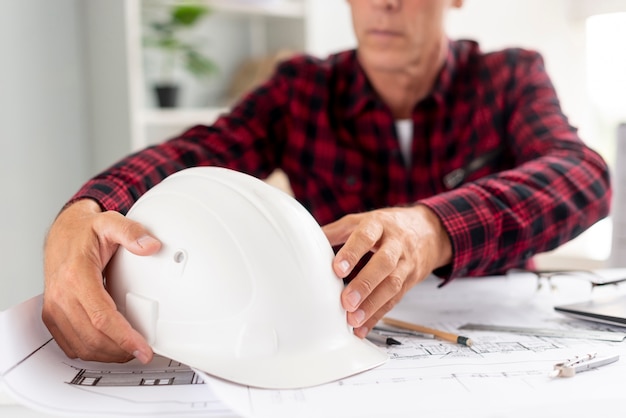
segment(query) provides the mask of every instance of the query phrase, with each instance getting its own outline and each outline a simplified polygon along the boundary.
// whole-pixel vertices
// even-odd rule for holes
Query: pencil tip
[[[473,343],[471,339],[467,337],[459,336],[457,339],[457,343],[460,344],[470,347]]]
[[[400,345],[403,344],[399,341],[391,337],[388,337],[386,341],[387,345]]]

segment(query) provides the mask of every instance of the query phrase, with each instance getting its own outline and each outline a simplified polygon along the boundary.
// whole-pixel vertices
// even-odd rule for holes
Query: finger
[[[99,352],[111,357],[134,356],[145,363],[150,361],[153,354],[150,347],[142,336],[130,326],[128,322],[117,310],[114,302],[102,283],[102,275],[97,266],[90,263],[81,263],[75,267],[72,276],[72,281],[76,284],[73,288],[72,299],[67,301],[58,298],[54,300],[62,301],[66,315],[71,326],[80,341],[73,342],[73,347],[81,358],[88,356],[84,350],[91,351],[95,356]]]
[[[371,221],[369,222],[361,222],[350,235],[345,243],[337,253],[333,261],[333,268],[336,274],[341,278],[345,278],[364,255],[373,250],[383,233],[383,228],[382,223]]]
[[[89,318],[83,309],[80,306],[72,318],[72,322],[68,322],[64,329],[64,333],[67,339],[71,344],[78,357],[84,360],[110,362],[124,362],[130,360],[133,356],[123,349],[112,340],[92,326]]]
[[[106,216],[97,218],[94,229],[100,233],[105,242],[117,244],[121,245],[129,251],[137,255],[148,255],[153,254],[159,250],[161,246],[161,242],[155,237],[141,224],[127,218],[116,212],[107,212]]]
[[[129,360],[132,357],[113,342],[93,329],[82,307],[74,305],[68,312],[71,312],[72,321],[69,321],[67,316],[62,311],[55,314],[53,319],[48,310],[44,311],[42,317],[48,328],[60,347],[68,357],[94,361],[121,362]]]
[[[372,255],[369,261],[354,278],[350,282],[342,292],[342,306],[349,312],[355,312],[355,316],[361,316],[361,313],[356,313],[358,308],[362,309],[361,303],[368,298],[373,291],[396,269],[402,252],[397,243],[390,242],[382,245],[380,249]]]
[[[46,285],[43,299],[43,303],[41,316],[42,320],[64,353],[70,358],[76,358],[80,356],[75,348],[79,339],[67,318],[64,307],[68,306],[67,298],[71,293],[63,290],[57,291],[58,287]],[[75,288],[75,286],[70,286],[70,288]]]
[[[42,314],[42,319],[54,339],[65,354],[70,358],[77,358],[78,356],[76,352],[72,347],[70,341],[74,341],[77,339],[71,327],[69,331],[63,331],[62,327],[57,325],[61,317],[65,316],[61,314],[53,315],[44,307]]]
[[[145,363],[151,359],[151,354],[144,358],[134,350],[124,346],[117,341],[113,340],[107,333],[100,330],[98,321],[94,324],[94,319],[88,315],[83,306],[76,306],[73,310],[72,321],[65,321],[65,317],[57,322],[63,326],[63,333],[66,340],[78,357],[84,360],[112,362],[125,362],[135,357]],[[112,312],[102,312],[103,317],[113,316],[120,313],[112,310]]]
[[[345,243],[353,231],[358,225],[360,221],[360,217],[357,215],[348,215],[334,222],[325,225],[321,228],[332,246],[336,246]]]
[[[410,270],[409,264],[401,262],[396,270],[387,277],[362,304],[363,315],[355,318],[351,318],[351,313],[348,314],[348,322],[354,329],[356,335],[363,338],[376,324],[383,316],[393,308],[402,297],[408,288],[406,278]]]
[[[87,312],[90,321],[94,329],[96,330],[103,336],[102,343],[106,345],[109,340],[112,344],[110,346],[120,349],[129,355],[135,357],[144,364],[150,362],[153,356],[152,350],[142,335],[131,327],[127,320],[115,309],[109,309],[99,310],[95,309]]]
[[[101,284],[100,286],[90,285],[91,289],[87,289],[84,297],[85,303],[81,304],[87,319],[88,325],[86,329],[89,334],[88,337],[93,338],[103,344],[107,344],[107,340],[111,341],[118,347],[130,355],[136,357],[143,363],[147,363],[152,359],[153,353],[151,348],[143,336],[135,330],[117,309],[114,302],[109,294]]]
[[[42,312],[42,318],[61,349],[71,358],[80,358],[84,360],[111,361],[121,362],[129,360],[133,356],[93,326],[81,303],[84,299],[65,300],[61,298],[52,300],[60,302],[61,304],[47,303],[51,299],[46,298]]]
[[[406,290],[406,279],[410,269],[406,263],[400,263],[396,269],[388,275],[385,278],[362,302],[358,309],[352,312],[348,312],[347,317],[348,323],[355,328],[361,327],[365,324],[391,300],[398,299]]]

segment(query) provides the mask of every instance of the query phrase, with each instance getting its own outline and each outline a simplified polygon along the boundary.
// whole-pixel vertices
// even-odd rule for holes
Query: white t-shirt
[[[396,131],[399,142],[399,146],[405,163],[405,166],[409,167],[412,162],[411,154],[413,137],[413,121],[410,119],[395,120],[396,127]]]

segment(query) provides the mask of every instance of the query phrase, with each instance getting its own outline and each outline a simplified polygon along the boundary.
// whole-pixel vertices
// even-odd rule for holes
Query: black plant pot
[[[174,84],[157,84],[154,88],[156,93],[157,101],[159,107],[164,108],[172,108],[177,106],[178,95],[179,91],[179,86]]]

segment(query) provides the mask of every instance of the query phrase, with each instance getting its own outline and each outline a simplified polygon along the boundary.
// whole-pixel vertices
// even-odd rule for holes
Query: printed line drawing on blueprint
[[[586,340],[484,332],[477,332],[470,335],[474,343],[471,348],[430,338],[393,335],[402,345],[378,346],[387,352],[391,361],[376,370],[336,382],[338,386],[388,385],[395,383],[430,384],[455,381],[465,391],[472,393],[497,384],[503,379],[519,381],[518,384],[526,388],[544,385],[549,380],[548,375],[554,363],[560,360],[570,352],[577,352],[584,348],[594,347],[599,351],[611,350],[617,343],[603,341],[591,342]]]
[[[127,367],[114,369],[107,367],[96,369],[79,368],[73,365],[67,365],[78,372],[68,383],[73,385],[86,386],[114,386],[118,387],[127,386],[153,386],[204,384],[203,380],[189,367],[179,362],[155,354],[150,369],[144,367],[138,368]]]
[[[462,357],[469,358],[497,353],[520,352],[542,352],[548,350],[561,349],[566,346],[554,340],[546,339],[535,337],[526,338],[520,341],[511,339],[493,339],[490,341],[489,337],[485,337],[477,339],[473,336],[474,343],[472,347],[468,347],[442,342],[435,340],[420,340],[415,338],[399,337],[395,338],[403,344],[385,349],[391,359],[398,360],[429,358],[432,356],[437,356],[441,358]]]

